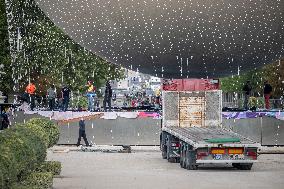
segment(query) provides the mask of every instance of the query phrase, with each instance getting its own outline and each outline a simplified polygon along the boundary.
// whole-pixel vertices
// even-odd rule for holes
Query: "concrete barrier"
[[[119,117],[115,120],[96,119],[90,120],[86,120],[86,131],[88,140],[99,145],[159,145],[161,120],[150,118],[146,118],[128,119]],[[260,143],[264,146],[284,146],[284,121],[269,117],[261,117],[259,118],[237,119],[223,119],[223,127],[233,130],[233,131]],[[60,131],[60,138],[58,144],[76,144],[78,137],[78,122],[74,122],[72,123],[64,123],[59,125]],[[26,121],[34,117],[42,117],[36,114],[32,115],[27,115],[22,112],[17,112],[16,115],[12,121],[12,123]]]
[[[283,146],[284,144],[284,122],[283,120],[279,120],[275,118],[269,117],[260,117],[258,118],[236,119],[223,119],[223,126],[224,128],[228,128],[234,131],[235,132],[240,134],[251,139],[260,143],[264,146]]]
[[[92,142],[97,144],[112,145],[159,145],[160,128],[160,124],[161,120],[155,120],[151,118],[131,119],[122,118],[118,118],[115,120],[106,120],[102,119],[88,120],[85,121],[86,127],[86,132],[88,140]],[[79,126],[78,128],[78,122],[73,123],[67,123],[63,125],[60,125],[60,138],[58,144],[74,144],[77,142]]]

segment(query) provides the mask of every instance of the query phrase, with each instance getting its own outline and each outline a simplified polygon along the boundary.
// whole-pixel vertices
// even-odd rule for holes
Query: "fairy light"
[[[156,0],[146,0],[142,1],[134,0],[84,1],[67,1],[35,0],[50,18],[78,43],[87,49],[112,62],[141,72],[170,78],[175,77],[204,77],[202,78],[239,74],[240,70],[250,70],[275,60],[284,53],[284,40],[283,36],[284,24],[283,10],[284,2],[279,0],[273,1],[239,1],[235,2],[215,0],[210,2],[204,1],[182,0],[176,2]],[[194,57],[190,59],[190,68],[181,65],[181,59],[186,60],[190,57]],[[154,70],[152,65],[153,61],[148,57],[155,57]],[[177,53],[180,58],[176,59]]]

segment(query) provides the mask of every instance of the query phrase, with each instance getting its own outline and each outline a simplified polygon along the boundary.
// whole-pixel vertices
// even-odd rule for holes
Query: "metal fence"
[[[224,109],[224,107],[233,108],[243,108],[244,98],[244,94],[240,93],[223,93],[222,96],[222,105]],[[270,99],[270,103],[271,109],[283,109],[284,107],[284,99],[282,98],[278,99]],[[256,97],[258,102],[258,108],[264,108],[264,97]]]
[[[222,96],[222,105],[224,109],[224,107],[237,108],[241,108],[243,106],[243,102],[244,96],[243,94],[235,93],[223,93]]]

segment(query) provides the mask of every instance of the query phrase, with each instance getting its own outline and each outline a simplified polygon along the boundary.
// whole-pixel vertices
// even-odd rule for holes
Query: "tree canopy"
[[[50,83],[60,87],[62,83],[70,86],[72,90],[84,92],[86,82],[91,79],[98,88],[107,80],[121,79],[124,73],[121,68],[104,60],[88,51],[77,44],[65,34],[44,14],[33,0],[7,0],[10,4],[7,9],[13,16],[8,18],[9,29],[13,42],[9,44],[12,45],[11,51],[12,57],[12,63],[10,60],[7,25],[6,18],[1,16],[5,14],[5,1],[1,0],[1,14],[0,27],[3,25],[5,34],[0,36],[1,38],[0,48],[6,49],[6,51],[0,55],[4,54],[7,59],[4,65],[12,65],[12,69],[5,75],[10,77],[14,82],[17,89],[22,91],[31,78],[37,86],[39,94],[44,94]],[[6,43],[2,46],[3,38],[6,38]]]
[[[8,34],[7,19],[5,9],[5,0],[0,0],[0,91],[8,93],[7,92],[9,91],[10,87],[12,84],[12,79],[9,74],[10,72],[11,74],[11,66],[10,68],[11,62],[9,48]]]
[[[224,78],[221,79],[221,89],[225,92],[233,92],[242,93],[242,89],[245,83],[249,80],[252,86],[252,92],[257,96],[262,96],[263,92],[264,81],[268,81],[272,86],[273,87],[273,91],[272,95],[276,98],[278,98],[283,95],[284,91],[283,89],[284,85],[282,82],[284,81],[284,59],[283,59],[267,65],[260,69],[256,69],[242,74]]]

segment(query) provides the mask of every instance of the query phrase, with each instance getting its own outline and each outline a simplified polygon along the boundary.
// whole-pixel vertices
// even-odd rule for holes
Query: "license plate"
[[[230,155],[230,159],[235,160],[244,160],[245,158],[244,154],[230,154],[229,157]]]
[[[223,155],[221,154],[213,154],[213,159],[216,160],[222,160],[223,159]]]

